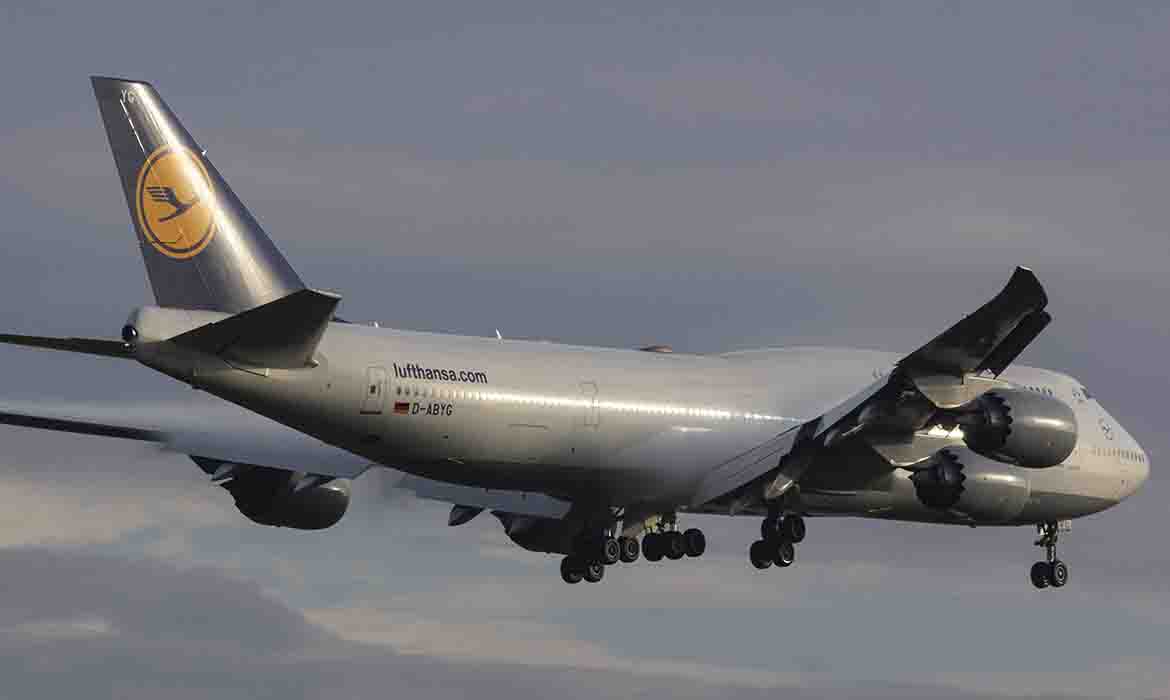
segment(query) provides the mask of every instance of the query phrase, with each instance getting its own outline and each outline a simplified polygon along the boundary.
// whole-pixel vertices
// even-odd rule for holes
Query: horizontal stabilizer
[[[14,344],[23,346],[58,350],[71,352],[129,359],[133,357],[132,351],[127,344],[120,340],[99,339],[67,337],[68,338],[0,334],[0,343]]]
[[[174,337],[171,341],[181,346],[219,356],[229,361],[257,367],[294,369],[310,365],[312,357],[341,297],[337,295],[309,289],[303,289],[276,300],[214,323],[203,326]]]
[[[4,411],[0,411],[0,424],[79,434],[137,440],[151,442],[159,442],[163,439],[160,433],[151,429],[109,424],[91,421]]]

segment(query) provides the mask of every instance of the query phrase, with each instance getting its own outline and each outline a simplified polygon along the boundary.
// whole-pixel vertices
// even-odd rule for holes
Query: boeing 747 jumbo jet
[[[213,396],[217,410],[233,416],[213,429],[187,415],[11,403],[0,405],[0,424],[155,442],[185,454],[233,497],[243,515],[266,526],[325,529],[345,515],[353,479],[370,469],[393,470],[420,497],[452,503],[449,525],[458,526],[489,510],[516,544],[528,550],[561,555],[560,573],[566,583],[599,582],[611,564],[702,556],[707,546],[703,532],[682,522],[693,513],[759,518],[760,537],[743,545],[755,569],[792,566],[809,518],[846,516],[955,525],[1036,527],[1045,557],[1031,566],[1031,582],[1038,588],[1065,586],[1070,574],[1055,549],[1070,520],[1107,509],[1134,493],[1148,476],[1147,454],[1078,381],[1062,373],[1011,364],[1051,321],[1044,289],[1032,271],[1019,267],[997,296],[907,356],[843,348],[780,348],[707,355],[677,354],[662,346],[625,350],[401,331],[348,322],[334,315],[340,296],[307,287],[153,88],[148,83],[95,76],[92,83],[157,304],[133,309],[117,340],[1,335],[2,342],[131,360]]]

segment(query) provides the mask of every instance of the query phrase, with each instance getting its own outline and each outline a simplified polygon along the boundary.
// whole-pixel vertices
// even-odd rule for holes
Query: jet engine
[[[510,539],[518,545],[530,551],[563,554],[570,554],[574,549],[574,541],[582,528],[581,523],[567,520],[521,515],[505,512],[497,511],[493,513],[500,521]]]
[[[995,389],[985,393],[959,410],[954,420],[962,427],[966,444],[974,451],[997,460],[1032,468],[1044,468],[1060,464],[1072,454],[1077,441],[1077,423],[1072,408],[1058,398],[1022,389]]]
[[[916,471],[910,478],[914,485],[918,499],[930,508],[966,516],[978,522],[997,523],[1011,521],[1022,512],[1030,497],[1030,475],[1028,469],[995,461],[964,447],[949,447],[941,450],[930,459],[926,467]]]
[[[350,481],[343,479],[337,479],[295,491],[294,488],[305,475],[273,468],[253,466],[221,485],[233,495],[238,510],[254,522],[265,525],[306,530],[325,529],[337,523],[346,512],[350,499]]]

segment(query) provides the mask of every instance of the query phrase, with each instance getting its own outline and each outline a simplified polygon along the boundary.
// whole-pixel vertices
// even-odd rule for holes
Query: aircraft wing
[[[1052,320],[1045,309],[1049,299],[1033,271],[1018,266],[1005,287],[994,298],[897,363],[892,372],[859,391],[854,396],[796,430],[789,431],[744,456],[750,464],[737,471],[721,466],[700,485],[690,506],[694,510],[735,513],[783,496],[805,474],[818,450],[835,446],[850,437],[871,433],[909,436],[924,427],[937,409],[962,406],[999,383],[995,379]]]
[[[162,449],[187,455],[203,463],[227,463],[262,466],[338,478],[355,478],[372,467],[389,471],[398,488],[410,491],[420,498],[464,506],[544,517],[564,517],[570,504],[541,494],[482,489],[430,480],[371,463],[364,458],[231,404],[200,393],[186,400],[102,404],[30,401],[0,401],[0,424],[72,433],[143,441],[159,445]]]

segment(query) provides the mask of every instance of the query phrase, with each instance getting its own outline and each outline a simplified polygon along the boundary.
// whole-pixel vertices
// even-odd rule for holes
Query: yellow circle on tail
[[[211,181],[199,155],[184,147],[163,146],[152,152],[139,171],[136,192],[136,209],[139,228],[146,240],[161,253],[174,259],[188,259],[200,253],[213,238],[216,227]]]

